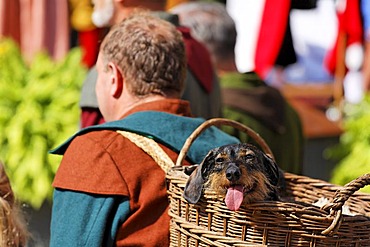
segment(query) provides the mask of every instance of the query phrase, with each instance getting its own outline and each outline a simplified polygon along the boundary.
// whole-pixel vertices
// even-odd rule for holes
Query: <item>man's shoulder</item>
[[[109,122],[99,125],[86,128],[77,133],[59,147],[51,151],[52,154],[59,154],[63,155],[72,141],[77,138],[83,136],[84,140],[90,141],[91,144],[98,143],[100,139],[104,139],[104,145],[109,144],[110,141],[114,141],[115,137],[110,133],[118,130],[122,130],[131,132],[151,138],[160,143],[165,145],[176,152],[180,151],[186,139],[190,136],[192,132],[200,126],[205,120],[201,118],[194,118],[179,116],[172,114],[162,112],[148,111],[146,112],[138,112],[118,121]],[[238,142],[238,140],[231,136],[221,131],[213,126],[202,133],[204,134],[193,143],[195,152],[189,152],[189,158],[196,163],[200,162],[206,153],[212,148],[223,145]],[[87,134],[92,131],[94,133]]]
[[[119,135],[116,131],[107,129],[96,129],[98,130],[93,130],[76,136],[71,142],[72,143],[77,141],[79,142],[83,142],[96,143],[96,145],[98,145],[102,147],[105,147],[111,144]]]
[[[116,149],[120,148],[113,144],[117,143],[119,134],[114,131],[108,130],[101,130],[97,131],[91,131],[75,137],[71,142],[65,152],[62,160],[59,166],[52,185],[57,188],[96,194],[115,195],[128,195],[127,187],[123,181],[120,171],[117,168],[116,160],[112,159],[112,156],[118,153]],[[102,178],[101,173],[104,173],[105,179],[104,183],[100,182]],[[121,144],[124,138],[120,138],[119,143]]]

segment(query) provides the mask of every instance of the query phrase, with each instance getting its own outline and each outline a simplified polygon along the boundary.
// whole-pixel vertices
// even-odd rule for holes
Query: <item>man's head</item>
[[[135,9],[137,8],[141,8],[156,11],[161,11],[165,10],[166,0],[92,0],[94,5],[94,10],[92,16],[92,20],[94,24],[98,27],[108,27],[118,23],[121,21]]]
[[[115,120],[121,116],[128,106],[140,101],[155,97],[175,98],[179,98],[183,92],[186,67],[185,49],[181,33],[177,31],[175,26],[166,21],[162,20],[147,13],[142,12],[131,15],[115,27],[108,33],[100,47],[100,51],[97,63],[98,77],[96,88],[96,92],[100,109],[104,117],[108,121]]]
[[[179,15],[180,23],[181,25],[189,27],[194,38],[195,38],[204,44],[208,49],[216,65],[221,61],[227,59],[234,60],[234,52],[237,34],[235,24],[233,20],[228,13],[224,4],[213,2],[189,2],[178,5],[170,10],[173,13]]]

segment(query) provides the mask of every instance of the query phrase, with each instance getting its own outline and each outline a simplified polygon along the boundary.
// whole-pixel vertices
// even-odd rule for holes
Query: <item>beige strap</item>
[[[166,174],[174,165],[174,163],[164,150],[152,139],[130,132],[118,130],[117,132],[121,134],[139,147],[153,158],[154,160],[164,171]]]

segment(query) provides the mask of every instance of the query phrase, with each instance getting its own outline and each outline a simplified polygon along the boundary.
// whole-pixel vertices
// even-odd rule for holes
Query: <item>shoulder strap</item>
[[[159,146],[157,142],[154,141],[154,140],[138,134],[130,132],[118,130],[117,132],[125,137],[135,144],[153,158],[156,163],[160,166],[165,173],[167,173],[173,166],[174,168],[174,163],[164,150]]]

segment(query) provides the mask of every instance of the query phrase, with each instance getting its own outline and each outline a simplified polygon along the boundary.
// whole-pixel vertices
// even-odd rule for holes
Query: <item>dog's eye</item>
[[[249,160],[250,159],[254,159],[254,155],[250,154],[246,154],[244,157],[244,158]]]
[[[216,162],[219,163],[224,162],[225,159],[221,157],[220,157],[216,159]]]

